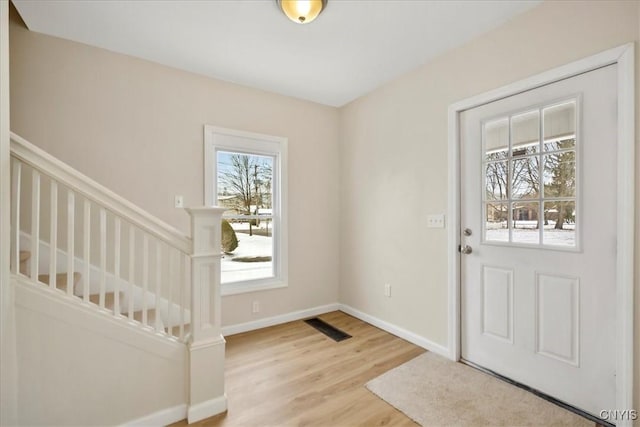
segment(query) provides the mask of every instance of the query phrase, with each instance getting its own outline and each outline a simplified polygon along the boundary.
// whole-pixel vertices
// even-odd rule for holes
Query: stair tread
[[[63,290],[67,290],[67,273],[58,273],[56,275],[55,284],[57,289]],[[50,274],[43,274],[38,276],[38,281],[48,285],[50,282]],[[74,288],[76,284],[77,285],[82,275],[77,272],[73,272],[73,278]]]
[[[27,261],[30,259],[31,255],[32,254],[28,251],[20,251],[19,256],[19,261],[20,259],[19,266],[19,272],[22,274],[27,275],[28,269],[28,265]]]
[[[165,332],[170,335],[177,337],[179,337],[180,326],[176,325],[172,327],[165,327]],[[185,336],[191,332],[191,326],[189,323],[185,323],[184,326],[184,334]]]
[[[155,328],[156,312],[155,308],[151,308],[147,309],[147,325]],[[140,310],[134,312],[133,315],[134,320],[135,320],[142,323],[142,316],[143,312],[144,311]]]
[[[105,300],[104,307],[108,309],[113,310],[115,303],[115,292],[105,292]],[[99,305],[100,298],[100,294],[90,294],[89,299],[93,304]],[[118,300],[122,301],[123,295],[122,291]]]
[[[20,263],[27,261],[31,257],[31,253],[28,251],[20,251],[19,253],[19,257]]]

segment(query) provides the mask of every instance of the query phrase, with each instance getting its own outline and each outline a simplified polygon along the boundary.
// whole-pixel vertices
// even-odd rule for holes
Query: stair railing
[[[149,214],[20,137],[11,133],[11,270],[23,283],[34,286],[151,332],[187,344],[189,386],[187,416],[190,423],[218,414],[226,410],[226,396],[224,392],[224,369],[225,341],[221,334],[220,301],[221,219],[225,208],[205,207],[186,209],[191,217],[191,238]]]
[[[185,342],[190,335],[202,333],[193,330],[192,313],[193,288],[197,287],[197,295],[204,294],[211,299],[199,303],[197,312],[207,316],[215,311],[214,325],[218,335],[220,330],[219,271],[212,270],[207,278],[201,279],[201,272],[196,273],[198,283],[192,283],[193,239],[153,216],[20,137],[11,133],[12,208],[11,213],[12,235],[11,269],[14,274],[26,276],[32,283],[46,286],[75,300],[156,333]],[[219,223],[222,210],[217,208],[204,208],[212,221]],[[211,234],[208,222],[206,230],[191,230]],[[204,212],[196,209],[200,218]]]

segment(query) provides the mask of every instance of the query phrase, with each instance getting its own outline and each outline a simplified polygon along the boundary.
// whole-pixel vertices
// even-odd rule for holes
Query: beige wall
[[[427,214],[447,212],[447,108],[454,102],[510,83],[549,69],[640,38],[638,2],[555,1],[547,2],[494,30],[355,101],[341,109],[341,258],[350,261],[341,263],[340,301],[440,344],[447,345],[447,236],[445,229],[426,229]],[[393,284],[392,299],[383,295],[384,282]],[[640,340],[640,326],[636,327],[636,349]],[[637,395],[636,408],[640,408],[640,390]],[[640,349],[636,357],[636,365],[640,367]]]
[[[225,297],[223,301],[223,325],[234,324],[336,302],[338,293],[338,113],[336,109],[223,82],[100,49],[27,31],[13,9],[11,27],[11,130],[175,227],[188,232],[188,215],[173,206],[174,195],[183,194],[186,207],[203,205],[203,126],[207,124],[289,138],[289,288]],[[260,315],[251,315],[252,300],[260,300]]]

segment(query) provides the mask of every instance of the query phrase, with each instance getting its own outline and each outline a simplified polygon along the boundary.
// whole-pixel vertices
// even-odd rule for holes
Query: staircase
[[[188,310],[183,322],[180,326],[173,327],[167,318],[166,309],[162,316],[157,312],[155,308],[148,308],[146,312],[146,319],[142,310],[133,311],[132,319],[141,324],[159,326],[163,333],[169,336],[176,334],[176,338],[184,339],[185,334],[188,336],[190,329]],[[89,293],[88,298],[89,302],[115,314],[123,314],[123,310],[126,310],[127,300],[134,301],[133,307],[140,306],[136,302],[136,296],[125,291],[109,291],[104,293],[102,302],[100,293]],[[81,272],[74,272],[70,275],[67,273],[57,273],[53,284],[51,281],[51,275],[47,274],[38,274],[37,281],[41,284],[48,286],[52,289],[60,290],[64,294],[68,293],[83,299],[84,294],[84,290],[82,286],[78,286],[82,277]],[[27,251],[20,251],[20,274],[27,276],[29,267],[28,262],[31,257],[31,252]],[[155,299],[155,295],[150,295],[151,299]],[[121,310],[121,305],[126,308]],[[71,288],[69,285],[70,281],[72,284]],[[69,293],[66,289],[70,289]]]
[[[182,342],[188,342],[190,331],[190,311],[184,297],[178,296],[177,301],[173,301],[163,293],[164,286],[156,287],[155,291],[145,290],[134,282],[115,277],[110,271],[102,271],[94,265],[89,265],[90,280],[83,280],[84,260],[76,258],[73,262],[76,271],[56,273],[66,268],[68,253],[57,248],[56,260],[57,268],[50,268],[51,250],[48,242],[40,241],[36,284],[44,285],[52,290],[59,291],[60,295],[75,297],[117,317],[121,316],[135,322],[144,329],[159,333]],[[25,279],[33,281],[34,275],[29,272],[36,268],[31,255],[31,237],[23,233],[20,239],[19,261],[20,265],[18,275]],[[184,289],[177,289],[188,296],[190,286],[184,286]],[[101,274],[105,272],[104,285],[101,284]],[[51,281],[52,273],[55,269],[55,280]],[[153,285],[148,289],[154,289]]]
[[[33,352],[58,353],[78,372],[95,368],[96,361],[102,359],[104,379],[96,396],[107,396],[110,405],[131,415],[124,419],[97,406],[91,391],[82,391],[83,379],[66,379],[57,388],[87,399],[84,418],[78,413],[63,414],[52,402],[57,398],[53,393],[26,386],[25,400],[38,400],[38,411],[25,411],[24,423],[92,424],[129,423],[167,423],[186,418],[193,422],[227,410],[224,389],[224,342],[220,330],[220,222],[223,209],[214,207],[186,209],[191,218],[193,236],[186,236],[13,133],[11,139],[11,275],[18,307],[24,308],[23,323],[17,315],[18,355],[26,372],[38,372],[43,364],[31,363]],[[109,363],[114,357],[122,363],[146,365],[141,354],[149,359],[147,366],[161,366],[172,372],[166,384],[154,384],[159,388],[166,387],[168,391],[136,409],[122,391],[115,388],[121,383],[113,380],[124,370]],[[133,390],[162,377],[147,369],[128,369]],[[90,358],[77,358],[74,348],[80,349],[89,341],[93,343]],[[40,329],[51,326],[53,333],[43,342]],[[19,401],[19,406],[32,407],[37,402]],[[109,350],[95,353],[95,348],[103,346]],[[186,385],[185,391],[170,389]],[[90,420],[91,414],[104,417]]]

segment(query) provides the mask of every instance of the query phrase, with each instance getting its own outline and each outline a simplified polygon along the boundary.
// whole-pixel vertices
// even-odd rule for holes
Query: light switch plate
[[[181,195],[176,195],[174,200],[175,202],[175,207],[178,208],[183,208],[184,206],[183,196]]]

